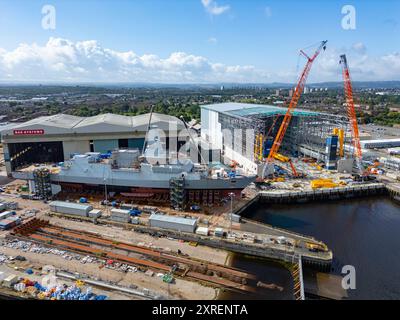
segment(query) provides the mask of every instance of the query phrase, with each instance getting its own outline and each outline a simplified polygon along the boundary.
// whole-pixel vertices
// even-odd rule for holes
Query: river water
[[[313,236],[327,244],[333,251],[334,257],[332,273],[339,275],[344,265],[351,265],[355,267],[356,273],[356,290],[348,290],[349,299],[400,299],[400,205],[387,198],[373,198],[348,200],[289,205],[272,205],[259,203],[248,209],[243,215],[249,218],[278,227]],[[262,260],[258,260],[235,254],[231,265],[250,271],[264,278],[266,282],[272,282],[285,287],[284,292],[260,290],[257,295],[252,295],[252,298],[265,299],[288,299],[288,293],[286,286],[290,284],[286,278],[291,276],[282,266]],[[221,298],[234,298],[241,299],[244,295],[232,294],[223,294]]]

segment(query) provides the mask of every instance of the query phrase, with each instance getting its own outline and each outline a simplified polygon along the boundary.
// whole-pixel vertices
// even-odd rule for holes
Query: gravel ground
[[[170,240],[166,238],[156,238],[149,235],[125,230],[121,228],[99,225],[95,225],[91,223],[79,222],[55,217],[51,217],[50,222],[55,225],[68,228],[96,233],[105,237],[106,238],[114,239],[123,242],[135,244],[151,244],[157,247],[170,249],[175,252],[179,249],[182,253],[187,254],[192,257],[224,265],[228,255],[228,251],[202,246],[193,247],[186,243],[175,240]]]
[[[117,285],[125,286],[134,285],[138,286],[139,290],[147,289],[151,291],[172,299],[201,299],[214,299],[216,295],[216,290],[212,288],[201,285],[197,283],[179,279],[176,279],[176,283],[170,285],[168,293],[168,285],[162,282],[160,278],[155,275],[151,277],[141,272],[131,273],[126,273],[104,268],[100,269],[98,265],[94,264],[83,264],[79,262],[71,260],[71,261],[66,260],[59,256],[43,254],[38,254],[30,252],[23,252],[12,248],[0,247],[0,252],[10,256],[22,255],[32,264],[36,264],[41,266],[48,265],[52,265],[58,269],[68,270],[70,272],[76,272],[98,278],[100,281],[111,282]]]
[[[30,261],[20,262],[16,261],[14,262],[0,265],[0,271],[9,274],[14,274],[22,278],[27,278],[33,281],[38,281],[40,284],[43,277],[40,272],[41,271],[36,271],[34,274],[30,275],[27,274],[23,271],[28,268],[32,268],[37,269],[38,265],[33,263]],[[106,295],[109,300],[128,300],[137,299],[136,297],[113,291],[103,290],[99,288],[91,286],[93,288],[93,292],[98,295]],[[63,284],[70,286],[74,284],[74,282],[70,280],[59,278],[59,281]],[[15,267],[22,269],[20,270],[16,270]],[[10,252],[14,252],[11,249]]]

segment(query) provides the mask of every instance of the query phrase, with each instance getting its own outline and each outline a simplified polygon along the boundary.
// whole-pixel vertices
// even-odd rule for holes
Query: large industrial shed
[[[37,163],[56,163],[70,159],[71,155],[78,153],[95,152],[104,153],[119,148],[133,149],[142,148],[147,131],[150,113],[131,117],[113,114],[103,114],[91,117],[81,117],[63,114],[41,117],[6,128],[1,132],[6,169],[8,174],[17,169],[24,166]],[[184,143],[178,140],[179,132],[185,127],[182,121],[175,117],[161,114],[153,113],[151,120],[151,127],[163,130],[166,135],[166,147],[168,150],[170,139],[176,139],[178,147]]]
[[[287,108],[270,105],[235,103],[221,103],[201,106],[201,137],[205,140],[221,150],[225,160],[235,160],[249,172],[258,173],[262,158],[268,156],[269,149],[287,111]],[[339,128],[347,132],[347,121],[346,117],[298,109],[293,112],[292,118],[281,147],[281,152],[293,156],[306,155],[324,161],[326,160],[326,139],[331,136],[334,128]],[[262,157],[257,151],[257,143],[261,143],[258,136],[262,136]]]

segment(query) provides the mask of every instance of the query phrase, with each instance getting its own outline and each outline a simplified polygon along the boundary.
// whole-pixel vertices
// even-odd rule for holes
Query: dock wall
[[[288,192],[282,193],[276,193],[265,191],[259,191],[259,201],[265,203],[302,203],[323,200],[336,200],[354,198],[378,195],[386,195],[388,191],[387,187],[382,183],[375,183],[377,184],[362,185],[347,187],[343,187],[328,189],[321,189],[309,191]]]
[[[296,263],[299,255],[291,248],[280,248],[276,246],[272,246],[248,243],[230,241],[224,238],[218,238],[207,236],[208,237],[169,230],[152,228],[144,226],[133,226],[132,230],[139,231],[151,234],[157,233],[157,235],[175,238],[198,243],[198,244],[248,255],[283,261],[291,263]],[[311,254],[309,255],[302,255],[302,260],[305,265],[313,266],[319,270],[329,270],[332,262],[332,255],[328,255],[325,257],[317,257]]]
[[[388,192],[391,199],[399,203],[400,203],[400,186],[398,186],[391,184],[387,184],[386,187]]]

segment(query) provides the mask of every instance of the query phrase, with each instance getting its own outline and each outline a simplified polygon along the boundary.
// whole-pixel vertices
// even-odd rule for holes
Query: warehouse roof
[[[29,135],[41,134],[39,135],[52,134],[97,133],[120,132],[147,131],[150,113],[134,116],[126,116],[108,113],[90,117],[81,117],[64,114],[60,114],[49,116],[44,116],[25,122],[6,127],[2,130],[0,129],[2,136],[22,134],[29,131]],[[152,118],[152,124],[163,130],[172,131],[171,123],[175,125],[178,131],[184,129],[184,124],[180,119],[168,115],[153,113]],[[40,130],[35,132],[30,130]]]
[[[94,208],[90,205],[76,203],[70,202],[57,201],[53,201],[49,203],[49,206],[56,207],[66,207],[74,209],[89,210],[93,209]]]
[[[189,218],[185,218],[172,216],[166,215],[155,214],[151,214],[150,218],[148,219],[153,220],[160,221],[186,225],[195,226],[197,222],[197,219]]]
[[[214,104],[208,105],[204,105],[200,107],[213,111],[220,112],[235,116],[245,117],[255,115],[263,115],[267,116],[271,115],[280,114],[284,115],[287,111],[287,108],[279,107],[271,105],[252,104],[238,103],[229,102],[227,103]],[[296,110],[291,114],[301,116],[312,116],[317,115],[320,113],[304,110]]]
[[[387,139],[369,140],[364,140],[360,142],[361,146],[365,148],[372,147],[372,148],[380,146],[384,147],[387,146],[391,146],[395,147],[396,146],[400,146],[400,138],[393,138],[391,139]]]

